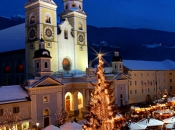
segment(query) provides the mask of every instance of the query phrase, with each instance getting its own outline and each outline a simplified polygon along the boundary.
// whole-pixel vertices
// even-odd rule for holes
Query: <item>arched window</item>
[[[44,117],[45,116],[49,116],[49,110],[47,109],[46,108],[43,112]]]
[[[36,68],[39,68],[39,63],[37,61]]]
[[[33,12],[30,16],[29,20],[30,24],[32,24],[36,22],[35,14]]]
[[[46,14],[45,17],[45,23],[51,23],[51,18],[49,14]]]
[[[21,64],[19,64],[16,69],[16,72],[19,73],[23,73],[24,71],[24,66]]]
[[[120,98],[123,98],[123,95],[121,93]]]
[[[76,8],[76,4],[74,2],[72,5],[73,8]]]
[[[70,100],[70,96],[68,95],[66,98],[66,100]]]
[[[78,28],[79,30],[83,30],[83,27],[81,26],[83,26],[81,22],[78,22]]]
[[[64,38],[67,39],[68,39],[68,31],[66,30],[64,30]]]
[[[6,73],[10,73],[10,66],[8,64],[6,67],[5,65],[4,72]]]
[[[65,7],[66,11],[68,9],[68,5],[66,5]]]
[[[45,68],[48,68],[48,65],[46,61],[45,64]]]
[[[81,5],[79,5],[79,9],[81,9]]]

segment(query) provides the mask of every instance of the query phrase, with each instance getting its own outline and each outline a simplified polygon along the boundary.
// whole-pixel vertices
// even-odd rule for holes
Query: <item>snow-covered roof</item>
[[[20,87],[22,86],[16,85],[12,85],[14,86],[1,86],[0,89],[0,104],[10,103],[15,102],[27,101],[27,98],[25,97],[29,97],[29,96],[26,91],[22,90],[24,89]]]
[[[0,52],[10,51],[13,50],[24,49],[25,47],[25,23],[18,25],[17,25],[6,29],[0,30],[0,41],[1,45]]]
[[[150,61],[134,60],[123,60],[123,65],[129,69],[132,70],[175,70],[175,62],[170,60],[158,61]]]

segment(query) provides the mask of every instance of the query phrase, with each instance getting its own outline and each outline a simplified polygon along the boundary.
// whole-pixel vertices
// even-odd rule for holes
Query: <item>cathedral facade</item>
[[[51,70],[57,74],[61,73],[68,72],[75,70],[85,71],[88,64],[87,49],[87,44],[86,15],[83,9],[83,5],[82,0],[63,0],[64,9],[59,15],[61,21],[57,26],[57,15],[56,11],[57,7],[53,0],[30,0],[25,4],[26,16],[26,20],[25,25],[26,29],[26,46],[25,51],[26,49],[26,77],[30,79],[33,75],[34,68],[32,60],[34,53],[34,51],[38,49],[38,42],[42,36],[45,41],[45,47],[50,51],[52,58],[51,62],[52,62]]]

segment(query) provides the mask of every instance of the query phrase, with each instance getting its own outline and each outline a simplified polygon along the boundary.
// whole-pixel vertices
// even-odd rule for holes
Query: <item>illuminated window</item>
[[[44,96],[43,98],[43,102],[49,102],[49,100],[48,96]]]
[[[49,116],[49,110],[47,109],[45,109],[43,113],[44,116]]]
[[[10,66],[8,64],[6,67],[5,65],[4,72],[6,73],[10,73]]]
[[[24,71],[24,66],[21,64],[20,63],[17,67],[16,71],[19,73],[23,73]]]
[[[50,15],[47,14],[45,17],[45,23],[51,23],[51,19]]]
[[[83,30],[83,26],[81,22],[78,23],[78,28],[79,30]]]
[[[13,113],[19,113],[19,107],[13,107]]]
[[[32,24],[36,22],[35,19],[35,14],[33,12],[30,16],[30,20],[29,18],[30,22],[30,24]]]

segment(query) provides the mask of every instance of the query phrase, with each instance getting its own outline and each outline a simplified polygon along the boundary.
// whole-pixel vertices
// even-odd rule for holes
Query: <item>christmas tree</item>
[[[120,127],[123,122],[123,118],[116,118],[117,110],[114,110],[115,97],[114,96],[114,87],[112,86],[112,82],[106,81],[104,74],[104,62],[101,54],[98,55],[99,61],[96,74],[97,78],[97,83],[93,84],[92,85],[96,88],[92,91],[91,96],[91,101],[87,107],[89,111],[89,115],[88,113],[85,117],[87,119],[87,123],[86,121],[83,126],[83,130],[114,130]]]

